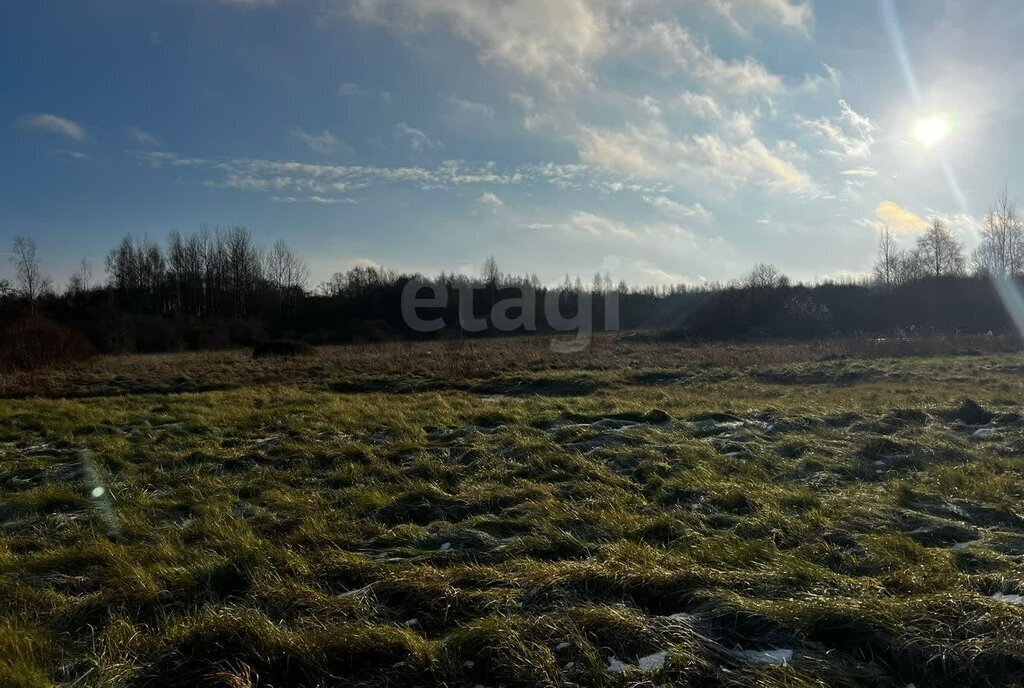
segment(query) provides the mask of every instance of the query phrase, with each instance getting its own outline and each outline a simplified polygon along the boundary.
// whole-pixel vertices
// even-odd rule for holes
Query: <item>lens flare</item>
[[[952,129],[950,121],[946,118],[935,116],[919,119],[914,127],[914,136],[919,143],[926,147],[933,147],[948,137]]]

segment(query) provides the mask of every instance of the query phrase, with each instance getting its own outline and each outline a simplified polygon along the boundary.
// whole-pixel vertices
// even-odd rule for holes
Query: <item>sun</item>
[[[919,119],[915,124],[914,135],[918,143],[926,147],[933,147],[948,137],[951,131],[951,125],[947,118],[936,116]]]

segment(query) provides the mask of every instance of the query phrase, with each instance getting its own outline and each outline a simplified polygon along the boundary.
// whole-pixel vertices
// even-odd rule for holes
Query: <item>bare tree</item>
[[[278,240],[266,254],[264,261],[264,271],[266,279],[274,288],[277,293],[279,311],[283,309],[286,303],[294,309],[297,299],[303,292],[309,276],[308,266],[304,260],[293,252],[284,240]]]
[[[339,272],[335,272],[328,280],[323,282],[318,286],[316,291],[324,296],[335,297],[339,297],[345,293],[347,285],[347,277],[345,273]]]
[[[15,285],[21,296],[29,302],[30,312],[34,316],[36,302],[40,296],[51,289],[50,277],[41,273],[36,244],[30,237],[15,237],[12,250],[11,261],[15,269]]]
[[[902,259],[901,250],[896,243],[894,235],[887,223],[880,232],[878,246],[878,257],[874,269],[875,279],[877,283],[887,289],[894,287],[897,283],[899,268],[899,264]]]
[[[499,286],[502,280],[502,273],[494,256],[490,255],[484,261],[482,269],[482,278],[485,284],[494,287]]]
[[[932,224],[918,240],[915,253],[923,274],[929,277],[937,277],[963,274],[965,270],[965,262],[961,245],[953,236],[950,230],[939,220],[934,220]]]
[[[790,280],[774,266],[766,263],[758,263],[742,278],[741,283],[744,287],[755,289],[771,289],[789,286]]]
[[[976,272],[1000,276],[1008,276],[1020,274],[1024,269],[1024,222],[1017,213],[1016,202],[1010,199],[1005,185],[1003,190],[997,197],[986,217],[981,231],[982,241],[972,255],[972,263]]]
[[[77,271],[70,276],[65,292],[65,297],[69,299],[77,299],[88,292],[91,287],[92,271],[91,262],[87,259],[83,258]]]
[[[926,277],[925,266],[917,252],[907,251],[900,251],[897,256],[895,263],[896,270],[895,279],[896,285],[905,285]]]

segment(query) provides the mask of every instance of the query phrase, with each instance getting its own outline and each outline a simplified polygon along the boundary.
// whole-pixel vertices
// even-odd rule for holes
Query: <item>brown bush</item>
[[[316,349],[303,341],[284,339],[277,339],[264,342],[255,346],[253,352],[253,358],[256,359],[268,357],[302,357],[315,355]]]
[[[0,335],[0,370],[13,371],[23,371],[58,367],[87,359],[95,355],[95,350],[92,344],[80,333],[38,316],[34,316],[16,321],[4,327]]]

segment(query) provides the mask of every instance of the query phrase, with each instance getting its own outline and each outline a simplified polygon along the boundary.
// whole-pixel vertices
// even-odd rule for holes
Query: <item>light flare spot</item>
[[[919,119],[915,125],[914,132],[915,139],[922,145],[929,148],[938,144],[947,138],[953,129],[949,118],[938,116],[931,116],[925,118]]]

